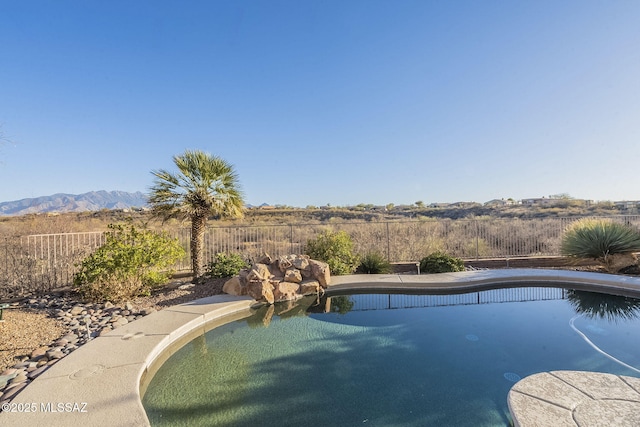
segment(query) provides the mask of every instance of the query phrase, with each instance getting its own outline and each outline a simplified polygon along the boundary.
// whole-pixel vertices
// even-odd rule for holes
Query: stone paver
[[[157,366],[193,334],[202,333],[208,328],[250,315],[250,308],[255,302],[249,298],[219,295],[168,308],[123,325],[92,340],[53,365],[14,397],[9,411],[0,412],[0,425],[23,426],[65,426],[76,425],[143,426],[149,424],[141,400],[141,393]],[[640,278],[560,270],[510,269],[424,275],[359,275],[334,277],[327,293],[374,292],[417,293],[424,292],[473,291],[496,288],[507,285],[524,286],[544,286],[569,285],[578,289],[595,291],[612,290],[625,295],[640,295]],[[547,388],[564,396],[556,402],[540,397],[547,387],[528,377],[517,383],[509,394],[509,404],[517,426],[587,426],[602,424],[575,424],[574,419],[599,420],[609,417],[608,427],[622,425],[626,422],[640,423],[634,416],[640,412],[626,416],[638,402],[626,400],[640,389],[640,379],[617,377],[621,383],[607,379],[593,380],[600,387],[612,387],[616,400],[583,407],[580,402],[602,402],[601,395],[588,386],[591,382],[572,384],[565,381],[571,374],[548,374],[555,382]],[[567,385],[577,390],[568,392]]]
[[[540,427],[553,426],[582,427],[640,427],[640,394],[631,384],[639,382],[637,378],[609,374],[577,371],[553,371],[548,373],[538,373],[522,379],[513,386],[508,395],[508,403],[515,427]]]

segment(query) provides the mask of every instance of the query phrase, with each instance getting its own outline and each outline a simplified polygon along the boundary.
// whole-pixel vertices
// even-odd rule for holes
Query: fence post
[[[293,254],[293,224],[290,224],[290,254]]]
[[[476,236],[476,260],[480,259],[479,258],[479,224],[477,219],[475,219],[474,222],[475,222]]]
[[[390,263],[391,262],[390,251],[390,237],[389,226],[389,222],[386,222],[386,227],[387,245],[387,259]]]

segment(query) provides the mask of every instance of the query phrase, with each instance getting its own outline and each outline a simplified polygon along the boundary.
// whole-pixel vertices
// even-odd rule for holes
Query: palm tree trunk
[[[192,269],[195,281],[199,280],[202,276],[204,272],[203,269],[203,261],[204,237],[206,226],[206,216],[200,215],[194,215],[191,219],[192,224],[191,237],[191,249]]]

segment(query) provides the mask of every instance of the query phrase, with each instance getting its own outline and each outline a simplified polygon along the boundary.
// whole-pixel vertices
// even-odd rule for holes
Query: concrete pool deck
[[[216,326],[249,316],[255,301],[247,297],[217,295],[164,309],[114,330],[84,345],[48,369],[20,392],[0,415],[0,425],[23,426],[45,425],[52,426],[86,425],[135,426],[150,425],[140,399],[146,384],[157,368],[171,353],[191,339]],[[564,270],[506,269],[473,271],[427,275],[358,275],[333,277],[328,294],[377,292],[406,293],[470,292],[506,286],[555,286],[562,285],[584,290],[614,292],[630,296],[640,296],[640,278]],[[558,374],[534,374],[515,384],[508,399],[515,426],[532,426],[561,425],[585,427],[595,425],[600,415],[611,416],[607,400],[615,399],[615,408],[627,410],[628,418],[608,422],[607,425],[624,425],[625,420],[639,426],[636,415],[640,413],[640,379],[619,379],[633,389],[621,398],[619,383],[610,379],[608,374],[570,374],[596,385],[597,395],[581,392],[572,400],[571,394],[561,393],[563,400],[559,403],[554,400],[558,390]],[[593,401],[604,402],[600,411],[587,411],[597,406],[584,404],[586,396]],[[555,422],[557,408],[563,409],[565,424]],[[574,414],[576,408],[586,408],[578,411],[581,418]],[[567,387],[576,388],[576,384],[568,383]]]

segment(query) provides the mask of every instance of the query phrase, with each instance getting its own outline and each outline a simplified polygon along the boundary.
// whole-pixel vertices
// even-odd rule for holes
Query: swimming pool
[[[213,329],[182,347],[165,362],[148,385],[142,401],[152,425],[214,425],[245,426],[353,425],[418,426],[433,425],[506,426],[510,420],[506,397],[511,386],[520,378],[537,372],[566,369],[605,372],[640,377],[638,300],[556,288],[519,288],[494,290],[452,295],[357,295],[332,297],[329,302],[306,299],[294,306],[264,307],[249,318]]]

